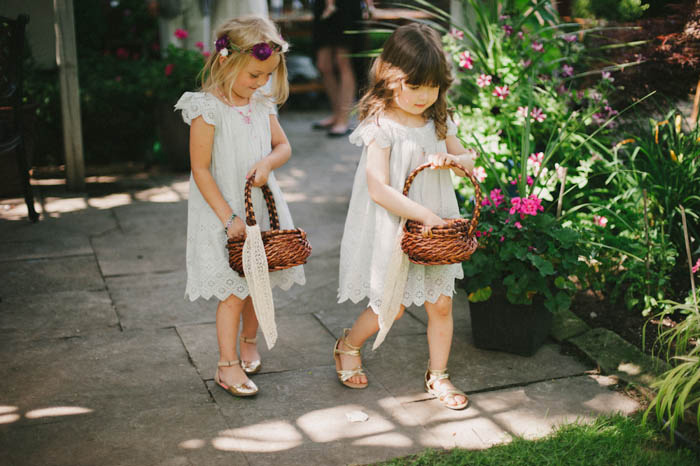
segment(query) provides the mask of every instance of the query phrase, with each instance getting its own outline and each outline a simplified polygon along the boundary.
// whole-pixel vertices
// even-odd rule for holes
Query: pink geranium
[[[459,66],[464,69],[468,69],[469,70],[473,68],[473,60],[471,56],[469,51],[465,51],[459,54]]]
[[[199,41],[195,43],[195,45],[200,51],[204,49],[204,43],[201,41]]]
[[[187,38],[189,34],[187,30],[179,28],[175,30],[174,35],[175,37],[179,39],[183,39]]]
[[[511,199],[511,207],[508,214],[519,214],[521,219],[524,219],[526,215],[536,216],[538,212],[545,210],[541,204],[541,200],[534,194],[524,198],[515,197]]]
[[[496,86],[492,94],[502,100],[503,100],[508,96],[510,92],[508,87],[507,85],[505,86]]]
[[[477,78],[476,82],[478,86],[482,88],[487,86],[491,84],[492,80],[492,75],[482,74]]]
[[[517,229],[521,229],[522,228],[522,224],[518,221],[517,220],[514,224],[514,225]]]
[[[175,64],[167,64],[165,67],[164,72],[165,76],[170,76],[172,73],[174,69]]]
[[[504,197],[501,193],[501,189],[496,188],[491,191],[489,195],[489,197],[493,202],[493,206],[498,207],[502,202],[503,204]]]
[[[595,224],[601,227],[605,228],[607,224],[608,220],[606,217],[602,216],[594,215],[594,224]]]

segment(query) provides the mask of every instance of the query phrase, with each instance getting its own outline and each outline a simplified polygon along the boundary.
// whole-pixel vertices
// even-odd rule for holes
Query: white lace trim
[[[277,338],[277,330],[275,320],[275,312],[268,267],[268,263],[260,231],[260,226],[256,224],[252,226],[246,226],[246,239],[244,243],[242,257],[243,267],[247,280],[256,316],[269,350],[273,348]]]
[[[361,147],[364,146],[369,146],[373,141],[381,148],[385,148],[392,145],[392,139],[385,129],[380,126],[375,118],[372,118],[364,121],[355,129],[349,137],[351,143]]]
[[[216,106],[215,98],[206,93],[200,92],[185,92],[175,105],[173,110],[181,110],[183,121],[189,125],[191,125],[192,120],[200,116],[204,119],[205,123],[216,126],[218,117]]]

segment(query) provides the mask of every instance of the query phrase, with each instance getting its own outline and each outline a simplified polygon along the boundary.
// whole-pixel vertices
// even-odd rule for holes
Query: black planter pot
[[[532,356],[545,341],[550,331],[552,324],[552,315],[543,304],[543,299],[535,299],[532,305],[515,305],[510,303],[505,296],[505,292],[495,290],[488,302],[469,303],[473,341],[477,348],[491,350],[497,350],[525,356]]]

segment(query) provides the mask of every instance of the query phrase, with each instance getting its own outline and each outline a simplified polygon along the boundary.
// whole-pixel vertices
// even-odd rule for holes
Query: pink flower
[[[506,24],[502,26],[504,27],[503,28],[506,36],[510,36],[513,32],[513,30],[512,26]]]
[[[606,227],[608,220],[606,217],[602,216],[594,215],[594,224],[595,224],[604,228]]]
[[[195,45],[200,51],[204,49],[204,43],[201,41],[199,41],[195,43]]]
[[[501,193],[501,189],[495,188],[497,189],[493,189],[489,195],[495,207],[499,206],[503,201],[504,197]]]
[[[121,47],[116,50],[115,55],[120,59],[126,59],[129,57],[129,53],[128,50],[122,47]]]
[[[531,112],[531,116],[534,120],[538,122],[542,122],[546,119],[546,115],[542,110],[542,109],[535,107]]]
[[[486,198],[484,198],[481,203],[482,206],[490,206],[491,204],[491,203],[488,197]]]
[[[527,184],[530,186],[532,186],[534,183],[534,181],[532,177],[530,176],[528,176],[526,180]]]
[[[522,68],[526,68],[529,67],[532,62],[530,59],[526,59],[528,60],[521,60],[520,65]]]
[[[535,52],[542,52],[544,51],[544,47],[542,43],[535,41],[534,40],[531,46],[532,48]]]
[[[507,85],[505,86],[496,86],[492,94],[502,100],[503,100],[508,96],[510,91],[509,90],[509,89]]]
[[[482,88],[487,86],[491,84],[492,80],[492,75],[482,74],[477,78],[476,82],[478,86]]]
[[[573,75],[573,71],[574,71],[573,67],[567,64],[564,64],[562,68],[562,76],[567,77],[569,77]]]
[[[601,74],[601,76],[602,80],[606,80],[610,82],[614,82],[614,78],[612,78],[611,72],[607,71],[603,71]]]
[[[532,168],[535,174],[538,174],[544,157],[544,152],[539,152],[537,153],[532,153],[528,158],[528,166]]]
[[[501,236],[499,240],[500,242],[504,242],[505,238],[504,236]]]
[[[208,58],[211,54],[212,53],[208,51],[204,51],[203,53],[202,51],[202,55],[206,58]]]
[[[566,35],[562,38],[566,41],[572,43],[570,42],[575,42],[577,39],[576,35],[574,34],[570,34],[572,35]]]
[[[170,63],[166,65],[164,71],[165,76],[169,76],[172,74],[175,65]]]
[[[527,116],[528,111],[527,107],[519,106],[516,113],[517,116],[524,118]]]
[[[517,34],[518,39],[521,39],[521,41],[524,37],[524,33],[521,31],[520,30]]]
[[[521,219],[524,219],[525,215],[529,215],[533,216],[537,215],[538,211],[545,211],[541,204],[541,199],[537,198],[537,196],[533,194],[526,198],[515,197],[511,199],[511,207],[508,214],[512,215],[518,213]]]
[[[514,225],[517,229],[521,229],[522,228],[522,224],[520,222],[516,221],[514,224]]]
[[[459,66],[464,69],[468,69],[469,70],[473,68],[473,59],[472,59],[469,51],[466,51],[459,54]]]
[[[187,31],[183,29],[179,28],[175,30],[174,35],[175,37],[179,39],[183,39],[187,38],[189,34],[188,31]]]
[[[473,173],[473,174],[476,178],[478,182],[482,183],[487,177],[486,171],[485,171],[484,167],[478,166],[474,168]]]
[[[692,273],[697,273],[700,269],[700,258],[699,258],[696,263],[692,268]]]
[[[460,40],[464,38],[464,34],[461,30],[454,28],[453,27],[450,31],[450,35],[455,38]]]

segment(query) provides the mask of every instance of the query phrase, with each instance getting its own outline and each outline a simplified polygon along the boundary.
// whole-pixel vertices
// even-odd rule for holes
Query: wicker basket
[[[306,233],[300,228],[289,230],[281,230],[273,195],[267,184],[261,187],[268,208],[270,220],[270,230],[261,232],[263,242],[268,264],[269,271],[277,271],[305,264],[310,255],[312,248],[306,237]],[[228,239],[227,243],[230,267],[237,272],[240,276],[244,276],[242,261],[243,247],[245,240],[245,235],[240,235]],[[248,177],[245,187],[245,200],[246,224],[252,227],[256,222],[251,195],[252,182],[255,175]]]
[[[444,219],[448,225],[431,227],[431,234],[427,237],[422,234],[423,223],[412,220],[406,222],[401,243],[402,250],[406,253],[411,262],[422,265],[443,265],[463,262],[469,259],[477,247],[477,240],[475,234],[479,216],[482,197],[480,187],[474,176],[465,170],[460,164],[453,162],[451,165],[465,172],[475,189],[475,204],[471,219]],[[432,166],[430,163],[424,163],[413,170],[407,178],[404,185],[403,194],[407,197],[412,183],[419,172]]]

